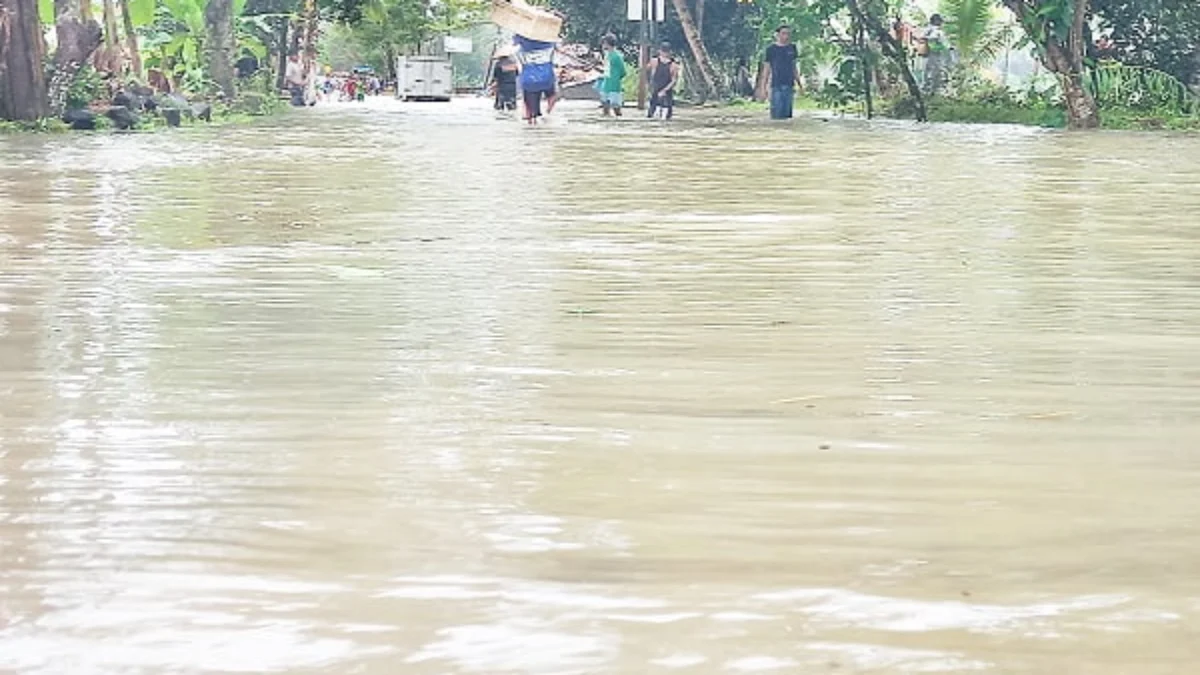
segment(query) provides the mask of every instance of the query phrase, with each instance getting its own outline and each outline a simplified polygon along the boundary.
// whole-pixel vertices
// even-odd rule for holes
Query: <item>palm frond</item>
[[[946,32],[961,59],[972,60],[979,45],[994,28],[996,4],[995,0],[940,0],[939,10],[946,22]]]

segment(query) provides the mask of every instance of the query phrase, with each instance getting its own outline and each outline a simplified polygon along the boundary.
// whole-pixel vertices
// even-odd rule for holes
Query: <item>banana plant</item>
[[[1200,114],[1200,99],[1184,83],[1168,73],[1148,67],[1126,65],[1114,62],[1106,62],[1093,67],[1085,81],[1087,88],[1101,106],[1127,107],[1145,109],[1167,109],[1188,114]]]
[[[142,43],[146,56],[146,66],[163,71],[185,90],[193,91],[206,89],[208,84],[203,59],[203,45],[205,34],[204,9],[206,0],[159,0],[152,23],[142,31]]]

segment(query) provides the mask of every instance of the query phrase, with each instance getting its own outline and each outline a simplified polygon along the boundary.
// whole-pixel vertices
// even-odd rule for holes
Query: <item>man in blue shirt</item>
[[[795,95],[795,84],[801,84],[801,77],[796,65],[798,54],[796,46],[791,43],[791,31],[789,26],[781,25],[776,29],[776,42],[767,48],[764,59],[764,79],[770,86],[770,113],[772,119],[790,119],[793,115],[793,102]]]
[[[541,103],[542,97],[546,99],[547,113],[553,110],[555,99],[557,77],[554,68],[554,43],[535,40],[519,35],[514,35],[514,42],[519,48],[518,61],[521,67],[519,82],[522,88],[525,111],[525,119],[531,124],[536,124],[538,118],[542,117]]]

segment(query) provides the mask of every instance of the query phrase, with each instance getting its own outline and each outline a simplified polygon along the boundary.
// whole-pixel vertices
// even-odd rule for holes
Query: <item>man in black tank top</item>
[[[670,44],[664,41],[660,46],[658,54],[648,62],[645,73],[651,94],[648,117],[653,118],[657,114],[667,119],[672,119],[674,106],[673,91],[678,80],[680,68],[673,58]]]

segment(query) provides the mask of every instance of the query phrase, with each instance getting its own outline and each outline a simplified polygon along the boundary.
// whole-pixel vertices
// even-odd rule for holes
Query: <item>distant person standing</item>
[[[924,76],[924,87],[927,94],[934,95],[941,89],[951,56],[948,39],[943,27],[945,21],[941,15],[934,13],[929,20],[929,25],[921,32],[919,54],[925,57]]]
[[[539,41],[519,35],[514,35],[514,42],[519,48],[518,62],[520,66],[519,82],[522,92],[524,107],[524,117],[529,124],[536,124],[543,115],[541,105],[542,99],[546,100],[547,112],[553,110],[557,75],[554,68],[555,45],[551,42]]]
[[[647,117],[652,118],[656,115],[668,120],[673,117],[674,97],[674,89],[678,81],[680,70],[679,64],[674,60],[670,43],[664,41],[659,48],[658,54],[647,63],[645,76],[649,85],[651,94]]]
[[[623,99],[623,81],[626,74],[626,67],[624,59],[620,52],[616,49],[616,38],[611,35],[606,35],[602,40],[602,47],[605,57],[605,69],[601,91],[601,100],[605,116],[614,115],[618,117],[622,117]]]
[[[285,83],[291,96],[291,105],[298,107],[305,107],[305,90],[307,83],[307,79],[304,66],[299,52],[293,52],[289,57],[285,71]]]
[[[769,84],[770,115],[772,119],[789,119],[793,117],[793,107],[796,84],[802,84],[796,64],[798,53],[796,46],[791,43],[791,28],[786,25],[780,25],[775,32],[775,42],[767,48],[764,58],[764,81]]]

